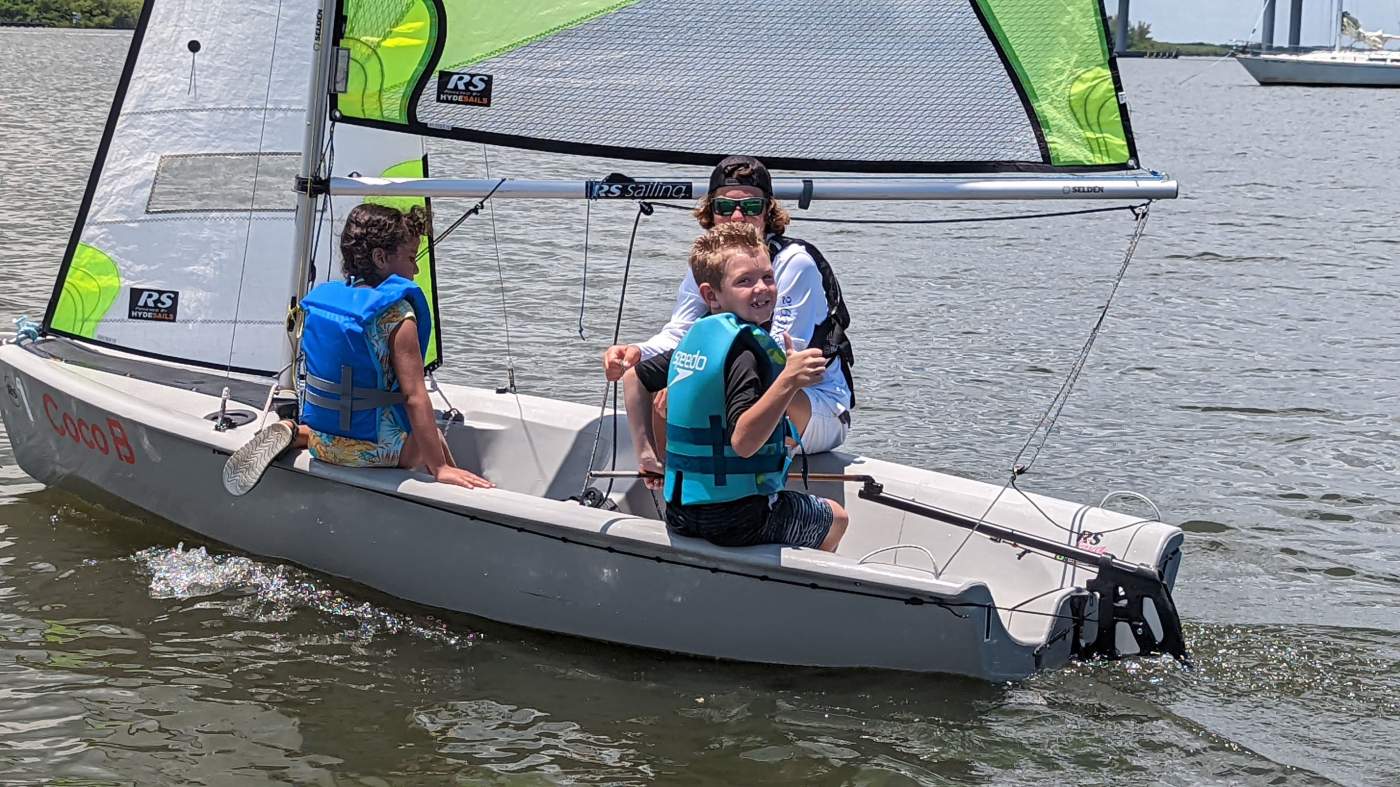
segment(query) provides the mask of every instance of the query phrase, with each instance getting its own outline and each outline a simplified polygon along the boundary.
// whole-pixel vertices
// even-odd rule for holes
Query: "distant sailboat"
[[[630,446],[611,444],[622,418],[579,403],[450,384],[432,389],[455,458],[499,484],[488,491],[431,483],[411,470],[341,468],[296,451],[278,460],[254,492],[234,499],[220,485],[223,463],[272,412],[297,413],[298,303],[311,285],[336,275],[334,217],[365,197],[403,202],[438,196],[505,199],[689,198],[706,187],[691,181],[428,179],[421,137],[677,164],[712,164],[728,153],[755,153],[773,167],[858,174],[777,179],[774,192],[787,200],[1077,199],[1150,200],[1177,196],[1175,180],[1141,168],[1098,0],[805,0],[781,3],[662,0],[147,0],[44,321],[0,345],[1,409],[18,464],[35,479],[138,506],[208,538],[256,555],[288,560],[410,601],[533,628],[657,650],[764,663],[938,671],[1005,681],[1091,655],[1187,654],[1171,593],[1183,551],[1180,527],[1107,509],[1117,491],[1088,506],[1020,491],[1018,465],[1003,486],[834,451],[813,457],[812,491],[844,501],[855,522],[837,554],[772,546],[730,550],[668,531],[654,499],[634,476],[593,487],[599,455],[631,468]],[[419,274],[432,302],[433,265]],[[425,365],[442,362],[436,337]],[[1136,206],[1136,242],[1147,213]]]
[[[1238,61],[1260,85],[1342,86],[1347,87],[1400,87],[1400,51],[1384,48],[1389,42],[1400,41],[1400,36],[1362,29],[1357,19],[1345,10],[1340,12],[1340,35],[1352,40],[1352,48],[1340,48],[1340,37],[1332,49],[1303,52],[1248,52],[1235,55]]]

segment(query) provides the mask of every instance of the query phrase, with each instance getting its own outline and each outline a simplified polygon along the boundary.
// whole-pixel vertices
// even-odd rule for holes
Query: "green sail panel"
[[[443,37],[443,48],[438,60],[440,70],[453,71],[533,43],[634,3],[638,0],[516,0],[512,2],[447,2],[453,24],[440,27],[437,8],[430,0],[347,0],[345,7],[345,30],[339,43],[350,51],[350,65],[346,92],[338,97],[336,108],[343,118],[354,118],[396,124],[407,124],[410,95],[422,79],[440,32]]]
[[[402,125],[407,122],[410,95],[427,66],[439,29],[436,8],[429,0],[349,0],[345,5],[345,28],[339,44],[349,50],[349,66],[346,92],[338,96],[337,109],[343,116]]]
[[[1125,115],[1119,103],[1099,0],[975,0],[1033,110],[1053,164],[1061,166],[1098,166],[1129,165],[1132,155]]]
[[[741,3],[730,0],[344,0],[345,18],[338,44],[351,50],[350,89],[334,98],[337,120],[380,129],[563,154],[704,165],[736,152],[758,156],[774,168],[824,171],[922,173],[1101,171],[1137,169],[1130,127],[1107,42],[1100,0],[793,0]]]
[[[62,281],[50,326],[73,336],[89,339],[95,338],[97,329],[115,301],[121,289],[122,283],[118,267],[111,257],[99,249],[86,243],[79,243]]]
[[[429,345],[425,353],[425,370],[435,370],[442,363],[441,340],[441,322],[438,317],[438,303],[436,293],[435,251],[430,240],[433,227],[429,224],[428,235],[421,240],[418,252],[419,269],[414,281],[423,291],[432,313],[433,327]],[[420,159],[409,160],[385,169],[381,175],[386,178],[421,178],[429,176],[426,156]],[[406,212],[418,205],[428,209],[431,217],[430,202],[427,198],[403,197],[375,197],[364,200],[368,203],[379,204]]]

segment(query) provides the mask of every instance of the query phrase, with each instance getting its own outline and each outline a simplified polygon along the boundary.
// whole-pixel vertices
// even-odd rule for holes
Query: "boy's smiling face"
[[[742,320],[756,324],[767,323],[773,316],[776,288],[772,265],[766,253],[761,250],[734,250],[726,261],[722,287],[716,288],[704,283],[700,285],[701,293],[712,313],[732,312]]]

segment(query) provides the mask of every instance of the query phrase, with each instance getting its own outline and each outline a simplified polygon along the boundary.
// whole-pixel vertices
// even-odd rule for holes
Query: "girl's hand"
[[[466,470],[448,465],[443,465],[434,473],[435,479],[439,482],[457,485],[471,489],[485,489],[494,488],[495,484]]]

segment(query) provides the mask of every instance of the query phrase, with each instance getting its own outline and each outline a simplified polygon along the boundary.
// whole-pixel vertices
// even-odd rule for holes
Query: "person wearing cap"
[[[758,158],[733,155],[722,160],[711,173],[708,191],[692,213],[706,231],[719,224],[744,221],[764,236],[772,261],[777,289],[777,302],[771,323],[766,327],[780,347],[785,335],[797,351],[811,347],[823,349],[829,364],[820,382],[795,396],[787,411],[800,437],[802,450],[808,453],[830,452],[845,442],[851,421],[850,410],[854,405],[851,345],[845,333],[850,321],[838,281],[824,257],[811,243],[784,235],[791,216],[773,196],[771,175]],[[671,320],[654,336],[639,344],[610,346],[603,354],[604,371],[609,380],[624,379],[625,386],[641,385],[636,375],[622,375],[643,360],[674,350],[695,322],[708,314],[708,308],[691,271],[680,284]],[[657,412],[664,411],[664,402],[658,402]]]

